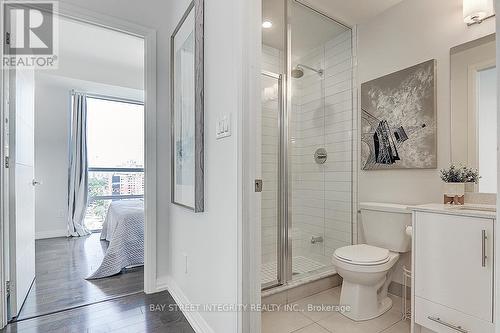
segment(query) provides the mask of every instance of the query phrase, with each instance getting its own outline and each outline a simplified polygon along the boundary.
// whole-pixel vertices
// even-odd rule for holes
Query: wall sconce
[[[469,26],[474,24],[478,24],[487,19],[495,16],[493,0],[463,0],[463,14],[464,22]]]

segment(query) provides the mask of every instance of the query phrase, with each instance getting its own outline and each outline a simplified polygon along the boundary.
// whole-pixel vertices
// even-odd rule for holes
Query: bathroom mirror
[[[497,98],[496,89],[495,34],[487,36],[455,47],[450,50],[451,108],[451,159],[453,163],[466,165],[478,169],[481,177],[479,183],[475,187],[475,192],[496,193],[497,175],[497,120],[496,114]]]

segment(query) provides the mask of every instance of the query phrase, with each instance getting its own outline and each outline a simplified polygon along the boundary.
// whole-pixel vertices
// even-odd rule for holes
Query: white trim
[[[477,97],[478,89],[478,72],[486,69],[496,67],[496,59],[489,59],[484,61],[468,65],[467,88],[468,99],[467,116],[467,166],[478,169],[481,174],[479,163],[479,140],[478,117],[478,112],[479,102]],[[474,192],[479,192],[479,183],[473,184],[474,188]]]
[[[241,59],[237,71],[240,81],[238,85],[241,89],[238,93],[239,113],[237,118],[238,134],[237,140],[238,146],[238,246],[238,304],[261,304],[261,285],[260,276],[261,254],[261,229],[260,200],[261,196],[254,191],[254,182],[257,177],[258,169],[255,158],[258,151],[254,140],[257,132],[257,113],[252,111],[261,108],[261,94],[260,90],[261,72],[261,51],[262,47],[261,36],[261,1],[240,1],[241,6],[238,11],[240,18],[239,32],[240,52],[237,59]],[[257,311],[243,311],[238,313],[238,332],[245,333],[259,333],[261,329],[261,314]]]
[[[156,31],[150,30],[145,37],[145,105],[146,115],[145,124],[146,128],[145,132],[146,137],[145,182],[145,221],[149,221],[145,225],[145,243],[144,254],[145,258],[144,285],[144,292],[149,293],[155,292],[156,286],[157,246],[156,232],[157,234],[157,164],[157,136],[156,132],[157,120],[156,91]]]
[[[144,285],[144,291],[149,294],[156,291],[156,257],[157,201],[157,193],[156,186],[157,180],[156,153],[156,121],[157,117],[156,84],[156,30],[110,16],[98,13],[76,6],[61,2],[59,5],[58,14],[77,20],[108,28],[144,38],[145,66],[144,65],[145,116],[145,212]],[[0,327],[7,323],[3,320],[6,312],[6,305],[0,301],[1,310]],[[4,286],[5,278],[2,270],[0,290],[4,296]],[[2,219],[0,223],[4,224],[6,220]],[[3,77],[6,71],[1,71]],[[4,254],[0,252],[4,261]],[[2,111],[3,109],[3,98],[2,100]]]
[[[7,262],[5,259],[4,246],[9,246],[7,234],[8,234],[5,229],[5,211],[4,207],[5,201],[4,183],[5,177],[8,172],[5,172],[4,163],[5,154],[4,147],[4,115],[5,111],[4,108],[5,104],[4,99],[4,89],[6,88],[4,85],[4,80],[8,78],[7,71],[3,69],[3,65],[0,65],[2,72],[0,79],[0,165],[0,227],[0,330],[6,325],[8,320],[7,315],[7,307],[5,303],[6,287],[5,282],[7,278],[6,275],[6,268]],[[4,24],[0,24],[0,38],[3,42],[4,30]],[[4,43],[2,42],[0,46],[0,54],[4,55]],[[4,15],[3,10],[3,6],[0,6],[0,16],[3,20]]]
[[[163,277],[158,277],[156,280],[156,291],[159,292],[167,290],[168,288],[169,277],[167,276],[161,276]]]
[[[468,166],[478,168],[479,152],[478,145],[477,112],[478,105],[477,94],[477,76],[480,71],[490,68],[495,67],[495,59],[488,59],[488,60],[468,65],[467,88],[468,97],[467,118],[468,127],[467,130],[468,143],[467,152]]]
[[[497,197],[496,203],[497,207],[496,220],[494,226],[494,233],[493,237],[494,243],[494,291],[494,299],[493,308],[495,309],[493,321],[495,324],[495,332],[500,333],[500,311],[498,311],[498,307],[500,304],[500,275],[499,271],[500,265],[500,247],[498,243],[500,239],[498,235],[498,229],[495,224],[498,223],[500,214],[500,201]],[[500,43],[499,39],[500,29],[500,20],[496,20],[496,63],[500,65]],[[500,70],[497,70],[497,128],[500,128],[500,116],[498,116],[500,103]],[[500,154],[497,154],[497,193],[500,188],[500,164]],[[497,146],[500,146],[500,131],[497,131]],[[496,7],[499,8],[500,4],[500,0],[496,0]]]
[[[68,236],[67,229],[60,229],[56,230],[53,230],[37,232],[35,234],[35,238],[36,240],[41,239],[45,239],[61,237],[66,237]]]
[[[181,309],[192,304],[185,295],[180,287],[176,284],[174,280],[169,277],[163,277],[158,279],[156,285],[159,290],[168,290],[170,294],[176,303]],[[182,311],[187,320],[193,329],[197,333],[214,333],[214,331],[208,324],[203,317],[199,312],[191,311]]]

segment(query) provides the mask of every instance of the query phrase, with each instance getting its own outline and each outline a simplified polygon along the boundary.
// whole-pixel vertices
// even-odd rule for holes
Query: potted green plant
[[[445,169],[441,169],[441,178],[444,182],[443,189],[444,199],[444,203],[459,204],[464,204],[464,196],[467,184],[477,184],[480,178],[478,170],[468,167],[464,166],[458,167],[453,164],[451,164],[449,168]]]

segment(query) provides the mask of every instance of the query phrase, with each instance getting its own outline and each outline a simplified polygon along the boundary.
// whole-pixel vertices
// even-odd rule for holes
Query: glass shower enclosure
[[[335,249],[353,243],[353,172],[355,159],[353,141],[356,126],[353,107],[353,62],[352,29],[297,0],[279,1],[283,11],[276,10],[278,0],[263,0],[263,16],[282,24],[270,32],[263,28],[261,138],[261,162],[263,189],[261,200],[262,234],[262,288],[266,289],[315,275],[333,272],[331,258]],[[282,14],[281,19],[275,17]]]

